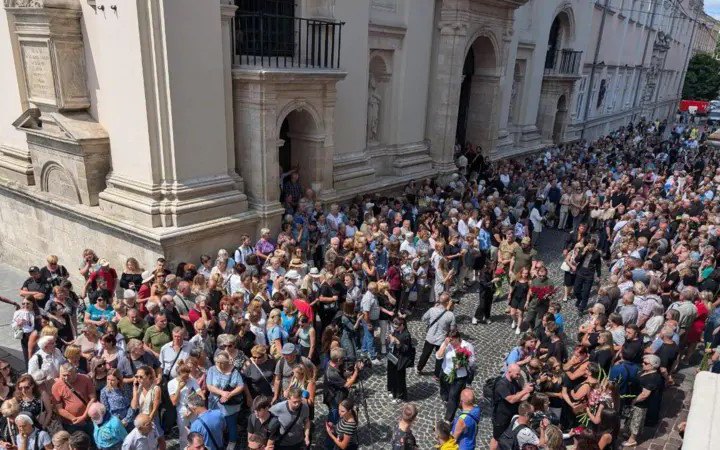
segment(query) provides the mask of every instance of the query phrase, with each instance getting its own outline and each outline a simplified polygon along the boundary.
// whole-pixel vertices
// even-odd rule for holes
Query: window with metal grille
[[[235,0],[238,7],[237,16],[237,46],[242,55],[282,56],[293,56],[295,48],[294,34],[295,30],[295,0]]]

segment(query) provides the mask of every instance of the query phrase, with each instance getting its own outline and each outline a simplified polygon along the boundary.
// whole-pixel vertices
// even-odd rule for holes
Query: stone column
[[[439,27],[436,61],[434,65],[435,71],[431,76],[432,83],[429,109],[428,136],[431,141],[431,155],[434,167],[441,175],[453,172],[455,168],[453,157],[458,115],[459,101],[462,73],[465,57],[465,45],[467,37],[467,24],[460,22],[440,22]]]
[[[223,67],[224,85],[225,93],[224,97],[225,103],[226,137],[227,144],[228,174],[235,182],[236,188],[241,191],[244,189],[243,180],[238,173],[234,134],[234,113],[232,95],[232,68],[234,60],[234,18],[238,7],[233,2],[233,0],[221,0],[220,8],[222,24],[221,27],[222,37]]]
[[[247,210],[247,198],[237,187],[237,177],[231,176],[235,169],[228,151],[225,61],[223,50],[222,20],[217,0],[214,8],[208,7],[207,3],[193,0],[146,0],[138,3],[136,12],[128,5],[125,14],[136,13],[138,29],[123,29],[127,34],[115,37],[139,40],[150,156],[151,180],[138,180],[132,171],[114,172],[108,179],[108,189],[101,194],[100,207],[114,215],[145,227],[177,227],[193,225],[241,213]]]

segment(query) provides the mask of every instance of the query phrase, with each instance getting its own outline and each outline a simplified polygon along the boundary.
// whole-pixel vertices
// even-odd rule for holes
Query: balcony
[[[546,55],[545,68],[544,72],[546,76],[566,76],[575,77],[579,76],[582,51],[575,51],[571,49],[554,50],[550,49]]]
[[[342,30],[344,22],[293,17],[289,15],[271,14],[264,12],[245,12],[239,11],[235,18],[235,63],[241,66],[281,69],[336,70],[340,69],[341,57]]]

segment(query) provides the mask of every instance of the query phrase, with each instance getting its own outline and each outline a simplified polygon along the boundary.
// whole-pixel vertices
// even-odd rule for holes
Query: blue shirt
[[[483,228],[481,228],[477,238],[479,243],[479,246],[480,250],[485,251],[489,250],[491,246],[491,237],[489,232]]]
[[[106,415],[106,421],[99,426],[93,422],[94,429],[93,436],[96,446],[101,449],[110,448],[122,443],[128,433],[118,418],[112,415]]]
[[[461,410],[453,423],[452,430],[454,434],[456,425],[460,421],[464,421],[465,428],[457,440],[459,450],[474,450],[477,435],[479,428],[478,426],[481,415],[481,411],[479,406],[475,406],[470,411]]]
[[[223,374],[215,365],[208,370],[206,380],[207,385],[213,386],[225,391],[232,391],[238,386],[244,386],[242,378],[238,370],[234,370],[229,374]],[[208,400],[208,408],[214,410],[218,410],[225,416],[229,416],[240,411],[240,404],[234,405],[226,405],[219,402],[219,396],[211,393]],[[236,395],[243,399],[243,392]]]
[[[115,317],[115,313],[112,307],[108,305],[106,309],[102,310],[98,308],[94,305],[90,304],[87,310],[91,320],[95,321],[99,321],[105,318],[109,323]],[[104,332],[104,327],[98,327],[98,331]]]
[[[126,423],[131,424],[134,416],[134,412],[130,407],[130,398],[126,389],[110,389],[106,386],[100,391],[100,399],[108,412],[122,421],[124,420]]]
[[[563,316],[559,313],[555,313],[555,322],[558,328],[558,333],[562,333],[564,329],[564,320]]]
[[[218,410],[209,410],[191,422],[190,431],[200,433],[203,437],[205,446],[210,450],[221,450],[224,448],[223,433],[225,426],[225,420],[222,412]]]

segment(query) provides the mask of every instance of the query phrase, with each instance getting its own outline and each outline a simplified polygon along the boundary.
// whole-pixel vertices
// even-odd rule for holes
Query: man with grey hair
[[[124,440],[128,434],[120,419],[116,416],[108,413],[106,408],[102,403],[94,402],[88,408],[88,415],[92,422],[94,427],[93,438],[98,449],[107,450],[120,450]]]
[[[659,357],[655,355],[646,355],[643,357],[642,368],[638,375],[636,383],[640,387],[641,391],[632,401],[632,414],[629,427],[630,431],[630,437],[623,444],[625,447],[638,445],[637,437],[642,432],[649,409],[656,410],[660,410],[660,405],[664,380],[659,371],[661,365],[661,361]]]
[[[134,421],[135,428],[124,438],[122,445],[122,450],[157,450],[159,437],[158,431],[155,428],[153,422],[147,414],[139,414]]]
[[[60,350],[56,348],[56,338],[51,336],[41,336],[38,341],[38,346],[39,350],[29,359],[27,372],[32,373],[39,370],[43,370],[49,378],[57,378],[59,374],[61,365],[66,362]]]
[[[192,293],[190,283],[186,281],[181,281],[178,285],[177,291],[173,299],[176,308],[182,320],[187,324],[191,323],[188,314],[190,310],[194,307],[196,298],[195,294]]]
[[[694,304],[694,301],[697,296],[698,292],[696,288],[688,286],[681,291],[678,301],[671,304],[668,308],[668,310],[676,310],[679,312],[680,316],[678,320],[678,325],[680,329],[681,341],[681,348],[685,340],[683,337],[697,316],[697,310]]]
[[[17,449],[35,450],[44,449],[49,450],[53,449],[51,438],[47,432],[37,429],[34,425],[33,419],[26,413],[20,413],[15,417],[14,422],[18,430],[18,433],[16,437]]]
[[[638,317],[638,309],[635,303],[635,296],[632,291],[628,291],[623,294],[622,299],[622,304],[618,305],[615,311],[617,313],[622,317],[623,325],[627,326],[631,324],[636,324]]]

